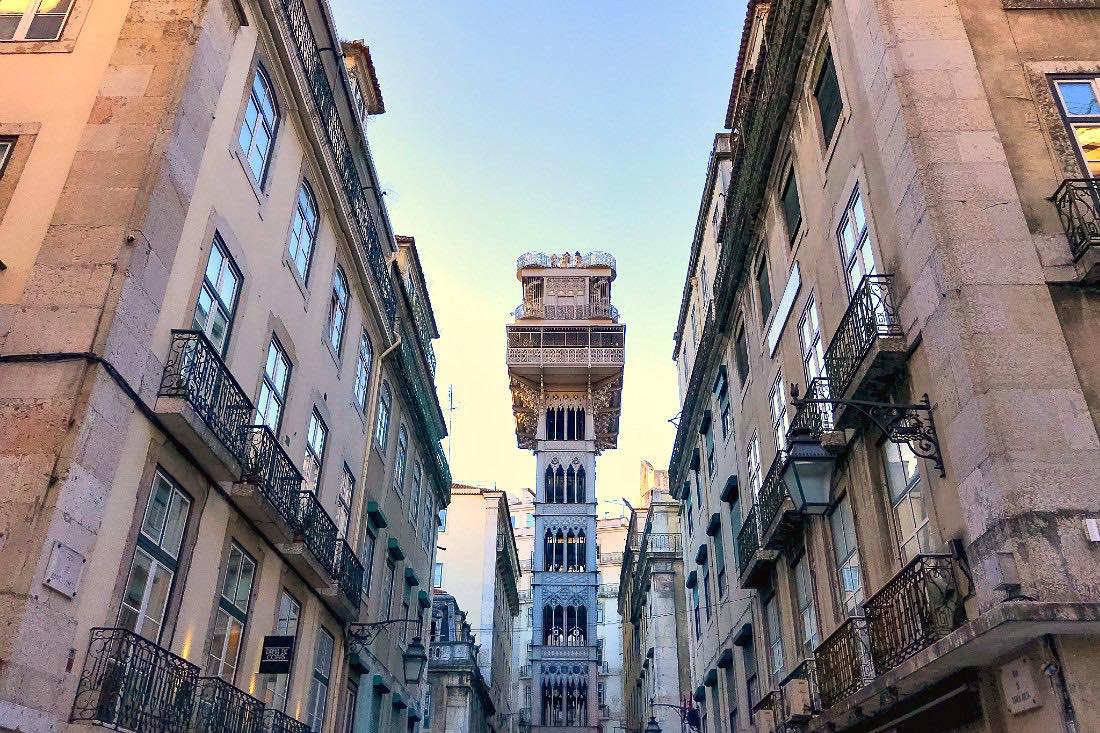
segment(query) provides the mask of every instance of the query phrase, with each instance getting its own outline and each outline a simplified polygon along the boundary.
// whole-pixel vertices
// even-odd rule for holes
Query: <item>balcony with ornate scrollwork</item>
[[[786,541],[796,529],[800,520],[782,477],[782,472],[787,460],[787,451],[780,450],[776,454],[773,462],[763,480],[758,499],[760,530],[760,541],[762,549],[778,551],[782,549]]]
[[[273,709],[269,709],[264,712],[263,733],[311,733],[308,725],[278,710]]]
[[[625,329],[621,326],[567,327],[538,327],[508,326],[507,365],[521,372],[532,370],[532,375],[541,369],[588,367],[598,376],[608,376],[623,368],[625,356]]]
[[[332,607],[342,619],[352,621],[358,618],[361,602],[364,567],[355,552],[343,537],[338,542],[333,572],[334,581],[326,593],[332,600]]]
[[[745,589],[761,587],[767,579],[769,569],[778,556],[778,551],[763,546],[761,536],[760,504],[754,504],[746,517],[736,538],[736,546],[740,587]]]
[[[866,619],[862,617],[849,617],[817,647],[814,654],[818,677],[818,689],[822,710],[827,710],[838,702],[871,682],[875,677],[874,664],[871,655]]]
[[[169,349],[159,387],[155,410],[168,431],[190,450],[204,470],[217,480],[236,480],[239,476],[245,451],[246,427],[251,420],[254,408],[246,393],[232,375],[217,349],[200,330],[173,330]]]
[[[231,495],[236,506],[255,523],[268,538],[277,544],[289,543],[296,533],[298,514],[298,498],[302,488],[303,477],[272,431],[266,425],[251,425],[246,428],[245,449],[240,480],[232,486]]]
[[[92,724],[119,730],[154,731],[161,733],[185,733],[190,729],[199,676],[198,667],[150,641],[128,630],[117,628],[92,628],[88,651],[79,679],[71,716],[71,722]]]
[[[839,400],[864,399],[878,399],[889,393],[906,362],[907,347],[893,291],[895,277],[890,274],[872,274],[865,276],[855,291],[824,355],[823,363],[832,397]],[[833,410],[834,425],[838,428],[853,427],[857,412],[839,404]]]
[[[580,305],[566,304],[546,304],[539,302],[525,302],[517,306],[513,312],[513,317],[520,320],[609,320],[617,323],[619,319],[619,313],[617,308],[609,303],[601,302],[592,302]]]
[[[1100,243],[1100,179],[1065,179],[1051,198],[1068,241],[1072,258],[1083,280],[1093,282],[1100,278],[1100,254],[1096,251]]]
[[[315,493],[303,489],[296,497],[297,509],[294,538],[281,548],[287,561],[295,568],[312,587],[320,592],[328,592],[337,581],[335,571],[340,538],[335,522],[322,506]]]
[[[197,683],[192,723],[192,730],[198,733],[262,733],[264,722],[264,704],[221,678],[213,677],[200,677]]]

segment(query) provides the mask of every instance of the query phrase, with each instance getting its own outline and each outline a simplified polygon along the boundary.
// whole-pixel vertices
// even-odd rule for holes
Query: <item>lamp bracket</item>
[[[946,476],[943,460],[928,394],[924,394],[920,402],[913,404],[902,404],[860,400],[849,400],[829,398],[815,398],[799,399],[796,385],[792,385],[792,404],[797,407],[806,404],[843,405],[852,408],[870,420],[892,443],[907,444],[912,452],[919,457],[932,461],[941,478]]]
[[[382,631],[392,625],[403,624],[417,624],[417,636],[420,636],[421,624],[420,619],[389,619],[383,621],[367,623],[353,623],[348,625],[346,643],[351,653],[364,653]]]

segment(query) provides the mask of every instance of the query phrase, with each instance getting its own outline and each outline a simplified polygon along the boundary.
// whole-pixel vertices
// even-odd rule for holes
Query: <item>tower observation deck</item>
[[[516,261],[523,299],[507,329],[507,360],[518,447],[531,450],[536,457],[534,551],[532,584],[533,624],[530,651],[532,695],[531,722],[534,730],[564,733],[596,731],[598,723],[597,677],[602,651],[597,632],[597,590],[595,461],[598,454],[617,445],[625,352],[625,329],[611,300],[611,286],[616,276],[615,258],[602,252],[552,254],[527,252]]]

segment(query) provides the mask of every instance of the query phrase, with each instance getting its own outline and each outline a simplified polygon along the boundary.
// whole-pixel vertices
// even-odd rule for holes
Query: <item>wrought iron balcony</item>
[[[883,674],[908,658],[959,627],[965,620],[965,610],[955,573],[956,561],[953,556],[946,554],[923,554],[915,557],[897,575],[866,601],[865,608],[871,653],[877,674]]]
[[[417,365],[418,361],[413,352],[413,348],[406,338],[402,338],[399,354],[402,368],[405,378],[402,383],[408,397],[418,414],[419,419],[418,424],[422,429],[422,441],[425,450],[432,450],[431,464],[438,482],[449,492],[452,480],[448,462],[440,444],[444,430],[434,385],[424,379]]]
[[[758,506],[754,503],[745,519],[738,533],[736,544],[739,575],[744,576],[754,556],[760,547],[758,511]]]
[[[356,617],[361,604],[362,586],[364,567],[354,551],[345,539],[340,539],[333,575],[336,581],[336,585],[341,595],[350,605],[350,617]]]
[[[832,406],[821,403],[807,402],[798,407],[792,420],[788,433],[804,432],[816,438],[821,438],[823,434],[834,430]],[[831,395],[829,379],[825,377],[817,377],[810,382],[802,399],[809,400],[830,399]]]
[[[1078,260],[1092,247],[1100,245],[1100,179],[1066,179],[1055,192],[1052,198],[1068,240],[1074,261]]]
[[[285,552],[286,559],[299,570],[315,588],[326,591],[335,580],[334,573],[337,557],[338,531],[335,523],[321,505],[315,494],[309,491],[301,491],[298,495],[298,511],[295,526],[295,535],[294,542]]]
[[[280,711],[273,709],[268,709],[264,713],[263,733],[311,733],[308,725],[295,719]]]
[[[616,261],[613,256],[605,252],[595,251],[589,252],[579,258],[569,254],[568,264],[562,255],[555,253],[536,252],[532,251],[523,254],[518,257],[516,267],[517,271],[530,267],[552,268],[565,267],[589,268],[600,267],[608,267],[614,271],[616,267]]]
[[[862,617],[849,617],[827,638],[817,648],[814,652],[821,709],[826,710],[841,700],[873,681],[875,673],[871,652],[866,619]]]
[[[391,326],[394,322],[396,311],[395,294],[375,221],[366,197],[373,190],[364,185],[358,172],[357,159],[367,160],[366,151],[356,151],[349,143],[337,104],[303,0],[282,0],[285,19],[307,82],[322,131],[349,207],[349,214],[358,231],[361,246]],[[349,118],[355,114],[349,107]]]
[[[287,454],[270,428],[263,425],[254,425],[246,427],[245,451],[242,463],[241,481],[233,487],[232,494],[236,504],[267,533],[274,542],[288,542],[296,532],[299,510],[299,498],[302,488],[303,477]]]
[[[785,726],[795,726],[804,723],[821,710],[817,681],[816,664],[813,658],[804,660],[793,669],[781,683],[780,688],[782,703],[782,721]]]
[[[678,533],[646,533],[643,538],[644,547],[647,553],[678,553],[682,552],[682,536]]]
[[[845,399],[859,397],[879,396],[888,390],[899,367],[904,364],[906,353],[903,331],[893,296],[893,274],[866,275],[856,290],[824,356],[824,372],[828,377],[832,398]],[[837,424],[844,427],[844,407],[838,406],[834,413]]]
[[[173,330],[171,344],[159,387],[157,410],[168,429],[193,452],[206,469],[219,480],[235,479],[244,453],[245,427],[249,424],[254,408],[245,392],[233,377],[217,350],[200,330]]]
[[[509,326],[507,330],[508,342],[507,361],[510,366],[558,366],[621,367],[624,361],[625,349],[625,331],[623,326],[609,326],[586,327],[531,327]]]
[[[787,451],[781,450],[776,453],[772,463],[763,480],[758,499],[761,545],[770,549],[781,549],[783,542],[790,535],[792,528],[798,523],[798,517],[782,477],[782,471],[787,459]]]
[[[79,680],[71,717],[71,722],[83,722],[115,729],[164,733],[185,733],[189,729],[199,672],[198,667],[128,630],[116,628],[92,628],[88,652]]]
[[[240,690],[226,681],[216,677],[199,677],[197,685],[192,730],[204,733],[262,733],[264,720],[264,707],[261,701]]]

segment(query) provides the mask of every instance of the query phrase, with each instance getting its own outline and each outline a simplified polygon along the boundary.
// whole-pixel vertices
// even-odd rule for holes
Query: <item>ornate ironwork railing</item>
[[[422,299],[411,293],[411,303],[417,334],[425,354],[430,376],[434,380],[437,364],[432,339],[432,335],[429,324],[429,317]]]
[[[264,712],[263,725],[263,733],[311,733],[308,725],[293,718],[279,710],[269,709]]]
[[[241,482],[254,484],[291,527],[296,527],[303,477],[285,451],[272,431],[266,425],[253,425],[246,428],[245,452]]]
[[[1074,260],[1079,259],[1088,248],[1100,245],[1100,179],[1065,179],[1051,198],[1057,210],[1059,218],[1068,240]]]
[[[509,348],[507,352],[508,363],[539,365],[618,365],[624,363],[625,350],[621,348],[591,348],[582,346],[578,347]]]
[[[159,395],[184,399],[238,461],[243,457],[244,428],[250,420],[254,407],[244,391],[232,375],[214,346],[200,330],[173,330],[171,345],[160,383]]]
[[[438,401],[434,391],[434,386],[422,378],[412,347],[406,339],[402,338],[399,354],[402,368],[406,377],[403,381],[407,394],[419,413],[419,424],[423,430],[423,443],[433,451],[432,459],[438,480],[449,491],[452,480],[448,462],[440,444],[443,428],[438,410]]]
[[[289,32],[305,74],[316,112],[345,195],[348,200],[353,221],[357,227],[364,253],[377,287],[390,324],[394,322],[396,311],[395,294],[375,221],[367,200],[368,187],[364,186],[359,174],[354,153],[344,129],[334,95],[303,0],[283,0],[282,4]]]
[[[343,595],[357,607],[361,605],[362,587],[364,567],[354,551],[345,539],[341,539],[338,544],[336,565],[334,569],[334,576]]]
[[[814,714],[822,710],[818,688],[817,664],[814,658],[808,658],[799,663],[784,679],[780,687],[782,697],[785,722],[807,720]],[[796,681],[804,681],[805,698],[796,686],[803,684]]]
[[[860,617],[849,617],[827,638],[817,648],[814,653],[817,672],[818,687],[821,709],[826,710],[875,679],[875,670],[871,654],[866,618]]]
[[[754,504],[746,517],[738,534],[736,543],[739,574],[744,574],[753,556],[760,547],[760,537],[758,505]]]
[[[805,432],[814,437],[819,438],[823,432],[831,431],[834,425],[831,405],[809,402],[799,406],[796,411],[787,434],[792,435],[800,431]],[[817,377],[809,383],[804,399],[809,400],[827,399],[831,397],[829,380],[825,377]]]
[[[917,652],[959,627],[965,621],[965,611],[955,574],[955,559],[949,554],[923,554],[915,557],[891,580],[865,602],[865,610],[871,652],[876,671],[881,675]]]
[[[786,463],[787,453],[783,449],[776,453],[774,460],[763,480],[758,499],[760,529],[762,533],[769,528],[789,496],[786,486],[781,477],[783,467]]]
[[[616,267],[616,261],[614,257],[606,252],[592,251],[578,257],[571,253],[557,254],[559,253],[531,252],[524,253],[517,258],[516,269],[519,270],[527,267],[562,268],[575,267],[573,268],[609,267],[614,271]]]
[[[88,652],[79,680],[71,717],[72,722],[87,722],[110,728],[161,733],[185,733],[189,728],[199,671],[198,667],[128,630],[117,628],[92,628]]]
[[[564,305],[536,303],[522,303],[513,310],[513,316],[517,319],[531,318],[553,320],[580,320],[594,318],[604,318],[618,322],[619,313],[616,307],[607,303],[596,302],[582,305]]]
[[[193,730],[203,733],[262,733],[263,726],[264,706],[262,702],[235,687],[231,684],[217,677],[199,677],[194,708]]]
[[[309,491],[300,491],[299,496],[299,507],[296,534],[302,537],[307,547],[326,569],[332,571],[335,567],[338,538],[338,532],[336,524],[321,505],[315,494]]]
[[[648,553],[661,552],[673,552],[678,553],[682,552],[682,536],[678,533],[648,533],[643,536],[643,541],[645,549]]]
[[[902,336],[903,332],[892,294],[893,274],[866,275],[856,290],[824,356],[824,368],[836,397],[842,397],[849,387],[865,357],[878,338],[890,336]]]

